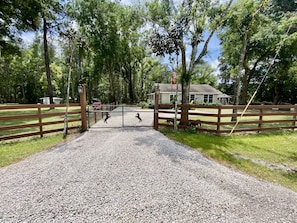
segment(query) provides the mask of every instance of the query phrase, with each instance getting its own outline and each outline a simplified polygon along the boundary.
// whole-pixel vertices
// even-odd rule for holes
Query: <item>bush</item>
[[[214,106],[218,106],[223,105],[219,102],[208,103],[204,102],[200,102],[195,104],[196,105],[203,105]]]
[[[155,107],[153,105],[144,101],[140,101],[142,102],[139,102],[139,106],[142,108],[148,108]]]

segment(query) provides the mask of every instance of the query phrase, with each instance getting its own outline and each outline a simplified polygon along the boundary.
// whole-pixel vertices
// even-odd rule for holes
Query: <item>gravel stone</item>
[[[37,154],[15,164],[0,169],[0,222],[138,222],[238,222],[270,222],[297,222],[297,193],[283,187],[251,177],[242,173],[218,164],[206,158],[198,152],[188,147],[175,142],[149,127],[143,127],[135,118],[135,114],[130,111],[130,121],[135,123],[136,127],[124,128],[101,128],[121,121],[119,116],[113,116],[111,111],[111,118],[107,124],[100,121],[87,132],[74,140],[65,144]],[[147,112],[140,115],[146,124],[152,122],[152,113]]]

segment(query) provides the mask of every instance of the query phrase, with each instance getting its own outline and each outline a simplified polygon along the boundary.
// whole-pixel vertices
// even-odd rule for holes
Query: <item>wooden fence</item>
[[[31,105],[0,105],[0,141],[19,138],[39,135],[41,138],[45,134],[63,131],[66,114],[66,104],[53,104],[49,105],[41,104],[33,104]],[[79,129],[82,131],[87,131],[86,100],[86,90],[84,84],[80,84],[79,89],[80,103],[73,104],[69,104],[69,108],[67,114],[67,131],[73,129]],[[75,109],[71,109],[72,107],[76,107]]]
[[[178,105],[177,113],[175,116],[175,110],[172,105],[157,105],[157,110],[155,110],[155,123],[159,126],[174,127],[174,120],[176,115],[177,125],[178,128],[191,128],[197,131],[215,133],[219,134],[223,133],[238,132],[257,132],[287,129],[294,130],[296,127],[297,105],[252,105],[244,112],[246,106],[231,106],[233,105],[220,106],[184,105]],[[187,119],[182,121],[183,124],[180,124],[182,112]]]
[[[159,105],[155,106],[154,117],[154,126],[156,130],[160,126],[174,127],[175,117],[178,128],[187,129],[189,128],[196,131],[215,133],[217,134],[235,132],[259,132],[286,129],[294,130],[296,127],[297,105],[251,105],[245,111],[245,106],[233,106],[229,105],[225,106],[179,105],[176,113],[172,104],[170,105]],[[65,105],[41,105],[37,105],[0,105],[0,141],[19,138],[39,135],[41,138],[45,134],[64,131]],[[84,131],[87,127],[86,109],[85,102],[81,104],[70,104],[68,123],[68,130],[81,128]],[[186,120],[181,121],[182,113]],[[236,116],[238,123],[233,120]],[[49,109],[53,106],[56,109]]]
[[[64,122],[66,105],[63,104],[57,105],[31,104],[33,105],[0,105],[0,140],[6,140],[19,138],[39,135],[41,138],[45,134],[63,131],[64,129]],[[82,124],[82,120],[81,116],[82,112],[81,105],[79,104],[69,104],[68,121],[68,130],[74,129],[78,129]],[[53,107],[56,109],[51,109]]]

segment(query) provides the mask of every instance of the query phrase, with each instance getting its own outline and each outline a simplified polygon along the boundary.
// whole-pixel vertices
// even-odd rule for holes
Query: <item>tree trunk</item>
[[[113,65],[113,64],[110,60],[109,63],[109,93],[110,91],[109,96],[109,103],[113,103],[116,102],[115,90],[114,85],[114,79],[113,70],[114,72]]]
[[[190,74],[191,73],[187,72],[186,63],[186,50],[183,44],[180,48],[181,49],[182,61],[182,72],[181,76],[182,94],[182,104],[188,104],[189,102],[189,96],[190,78]],[[187,125],[188,123],[188,108],[184,107],[182,108],[181,119],[179,125]]]
[[[184,45],[181,48],[180,46],[182,58],[182,72],[181,76],[182,94],[182,104],[187,104],[189,101],[188,96],[189,92],[188,90],[190,82],[190,75],[188,71],[187,73],[186,62],[186,51]]]
[[[246,104],[249,100],[248,96],[248,92],[249,84],[252,78],[255,76],[256,68],[258,64],[261,60],[262,56],[257,59],[257,60],[253,65],[252,69],[250,69],[250,67],[246,58],[245,59],[244,67],[245,71],[245,76],[244,74],[243,81],[242,96],[240,100],[241,103]]]
[[[129,74],[129,84],[128,82],[129,87],[129,91],[130,103],[132,103],[132,105],[135,101],[133,87],[133,79],[132,70],[130,66],[129,68],[129,72],[128,70]]]
[[[141,76],[140,83],[140,87],[141,85],[140,92],[140,99],[141,101],[145,101],[146,97],[146,79],[143,68],[143,64],[144,63],[140,62],[140,75],[141,73],[140,78]]]
[[[70,91],[71,79],[71,75],[72,69],[71,65],[73,54],[73,49],[70,49],[69,63],[68,66],[69,71],[68,72],[67,88],[66,97],[66,110],[64,120],[64,129],[63,136],[65,139],[68,134],[68,117],[69,101]],[[71,44],[69,48],[72,48]]]
[[[243,104],[247,104],[248,100],[248,96],[249,80],[249,75],[247,74],[247,70],[245,70],[245,75],[243,76],[242,87],[242,94],[241,92],[240,102],[238,103]]]
[[[243,37],[243,43],[241,51],[240,56],[238,67],[238,72],[236,76],[236,83],[235,100],[235,105],[239,105],[240,103],[240,97],[242,85],[241,80],[244,70],[244,61],[246,54],[248,39],[249,30],[246,30]],[[237,121],[237,116],[232,116],[231,122],[232,121]],[[235,114],[237,113],[237,109],[233,109],[233,114]]]
[[[281,99],[280,94],[278,87],[279,86],[275,86],[274,89],[274,94],[273,103],[274,105],[278,105],[280,101],[280,97]]]
[[[241,79],[243,75],[244,71],[244,60],[246,55],[248,39],[249,30],[246,30],[244,34],[243,41],[243,45],[241,51],[238,67],[238,72],[236,78],[237,87],[236,92],[236,97],[235,104],[238,105],[240,104],[241,86],[242,87]]]
[[[45,18],[43,18],[43,32],[44,50],[44,54],[45,66],[47,79],[48,87],[47,86],[48,91],[48,95],[50,100],[50,104],[53,104],[53,92],[51,76],[50,65],[50,61],[48,48],[47,35],[47,22]]]

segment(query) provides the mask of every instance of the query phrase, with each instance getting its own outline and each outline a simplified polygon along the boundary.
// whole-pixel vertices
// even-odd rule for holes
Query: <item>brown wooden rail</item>
[[[184,114],[187,118],[186,124],[179,124],[178,127],[184,129],[189,128],[193,128],[197,131],[202,131],[220,134],[223,133],[230,133],[233,129],[233,132],[257,132],[287,129],[294,130],[296,127],[297,105],[250,105],[243,114],[245,107],[244,105],[236,106],[229,105],[223,106],[187,105],[178,105],[177,116],[177,122],[181,122],[181,115]],[[162,126],[173,127],[173,120],[175,116],[175,110],[172,105],[158,105],[158,112],[156,112],[158,116],[158,126]],[[236,117],[239,123],[232,121],[232,117]],[[232,111],[237,111],[236,113]]]
[[[0,140],[7,140],[39,135],[41,138],[45,134],[64,131],[64,128],[58,127],[53,125],[64,124],[65,111],[61,110],[57,111],[51,111],[50,108],[66,108],[65,104],[54,105],[34,104],[29,105],[0,105]],[[80,104],[74,103],[76,104],[70,104],[69,107],[77,107],[77,111],[68,111],[69,118],[68,119],[68,123],[75,123],[79,122],[79,125],[68,126],[68,130],[74,129],[78,129],[81,124],[82,120],[81,115],[82,113]],[[46,121],[45,120],[50,117],[54,117],[59,120]],[[45,126],[50,126],[49,129],[44,129]],[[47,107],[50,112],[45,113]],[[13,130],[14,130],[18,130],[12,134]],[[29,121],[31,123],[26,123]]]

